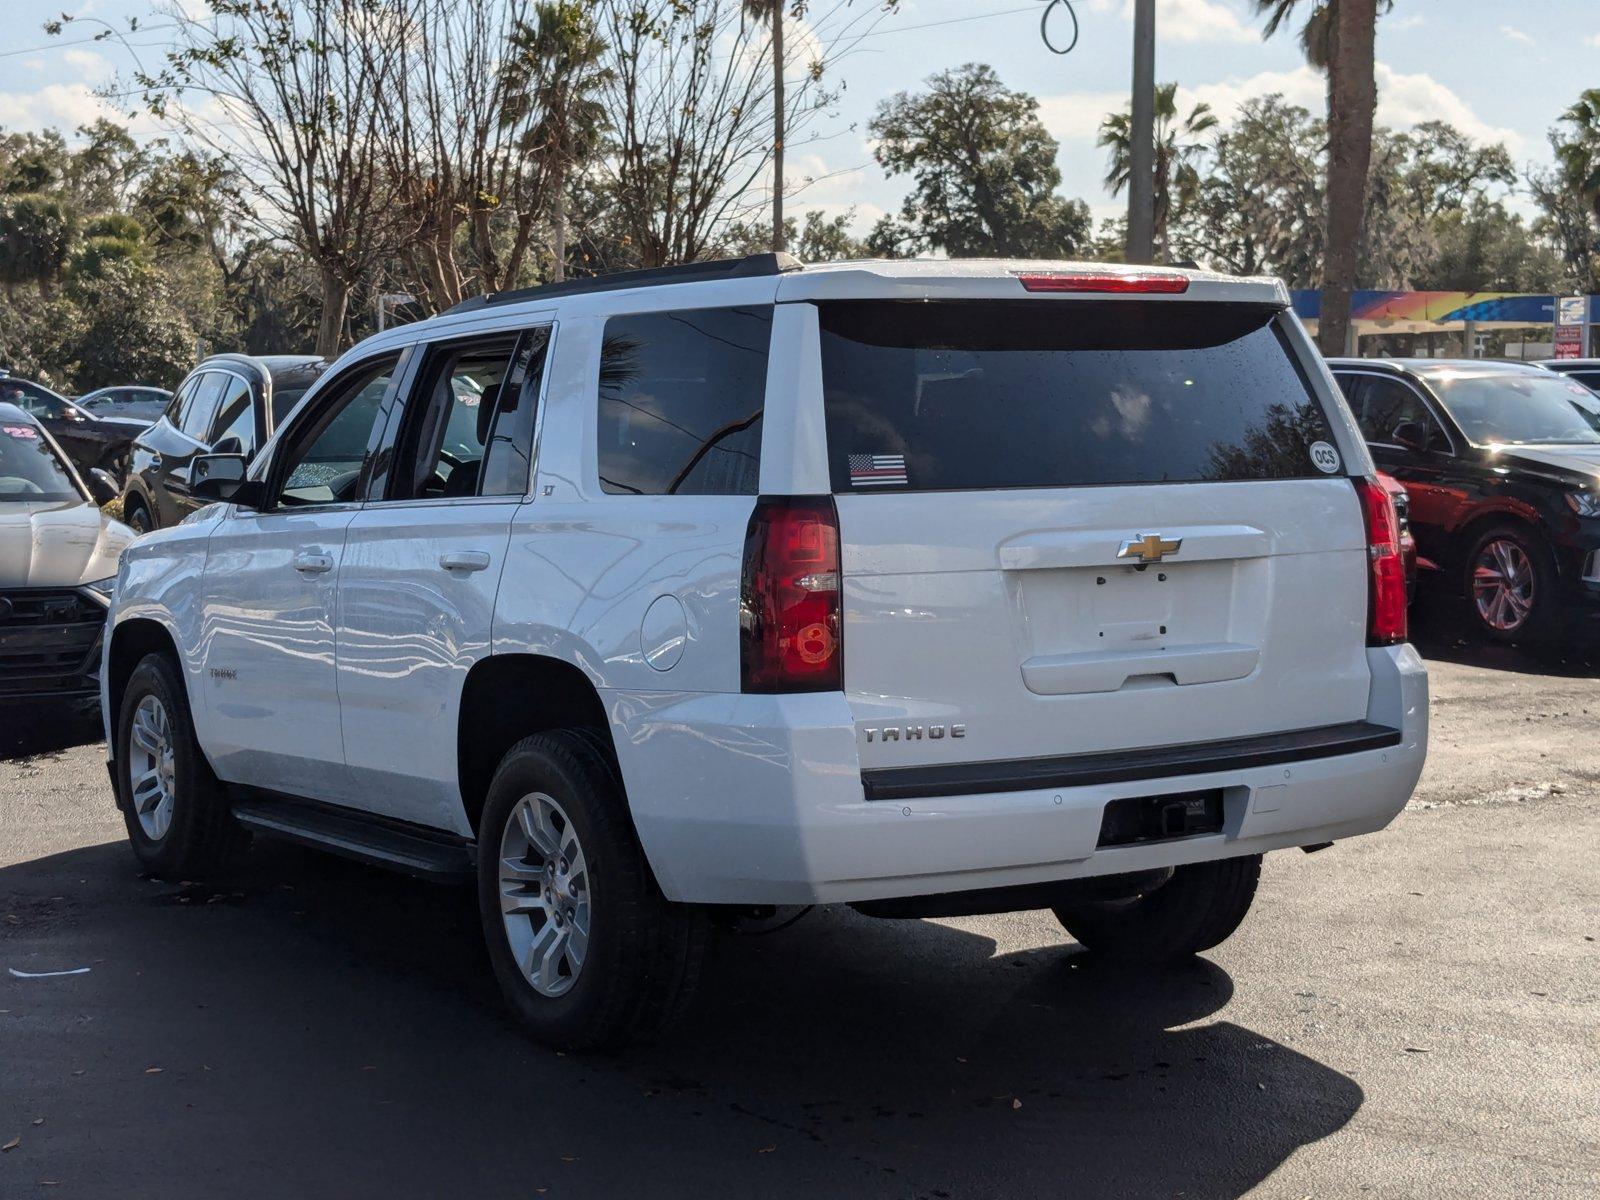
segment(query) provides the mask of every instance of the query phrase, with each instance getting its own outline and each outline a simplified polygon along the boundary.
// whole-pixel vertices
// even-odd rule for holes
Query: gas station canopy
[[[1352,328],[1355,335],[1386,333],[1420,333],[1508,328],[1553,327],[1557,319],[1557,295],[1495,292],[1357,290],[1352,300]],[[1321,310],[1321,291],[1299,288],[1292,293],[1294,310],[1314,330]],[[1584,324],[1600,324],[1600,296],[1581,297],[1587,309]]]

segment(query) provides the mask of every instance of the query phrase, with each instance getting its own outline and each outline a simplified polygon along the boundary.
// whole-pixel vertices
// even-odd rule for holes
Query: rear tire
[[[1180,961],[1221,944],[1239,927],[1250,907],[1259,881],[1261,855],[1254,855],[1177,867],[1170,879],[1153,891],[1125,900],[1087,902],[1057,907],[1054,914],[1068,932],[1088,949],[1111,960],[1132,965],[1153,966]]]
[[[171,879],[203,878],[227,866],[249,843],[249,835],[231,816],[225,791],[211,771],[196,740],[184,686],[170,657],[154,652],[141,660],[131,675],[119,706],[116,730],[117,789],[132,848],[141,865],[152,874]]]
[[[504,756],[491,782],[479,828],[479,909],[491,961],[507,1005],[540,1041],[563,1048],[596,1048],[653,1039],[681,1018],[690,1005],[707,945],[707,919],[701,908],[671,903],[662,895],[639,844],[610,750],[592,731],[560,730],[525,737]]]

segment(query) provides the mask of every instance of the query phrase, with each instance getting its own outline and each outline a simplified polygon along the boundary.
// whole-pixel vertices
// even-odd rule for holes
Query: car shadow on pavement
[[[1574,634],[1549,644],[1525,649],[1487,641],[1469,622],[1461,600],[1445,594],[1437,584],[1422,588],[1413,604],[1409,621],[1411,640],[1425,659],[1515,673],[1575,678],[1600,677],[1600,638],[1592,635],[1586,640]]]
[[[41,705],[25,707],[0,707],[0,762],[53,753],[102,739],[104,732],[97,712],[85,713],[62,705]]]
[[[1027,1197],[1037,1195],[1239,1197],[1300,1147],[1342,1128],[1364,1101],[1358,1084],[1328,1066],[1226,1019],[1233,981],[1205,959],[1153,976],[1123,975],[1069,942],[997,956],[993,939],[948,923],[870,920],[841,909],[820,909],[785,932],[717,939],[696,1015],[664,1044],[604,1055],[558,1054],[534,1044],[506,1017],[490,975],[469,891],[432,887],[281,845],[262,845],[218,888],[139,877],[125,846],[113,842],[0,869],[0,965],[32,973],[91,967],[89,973],[36,979],[0,974],[0,1041],[8,1063],[0,1093],[0,1140],[22,1134],[0,1171],[26,1185],[58,1179],[81,1195],[380,1196],[720,1196]],[[1035,916],[960,923],[995,929],[1039,930]]]

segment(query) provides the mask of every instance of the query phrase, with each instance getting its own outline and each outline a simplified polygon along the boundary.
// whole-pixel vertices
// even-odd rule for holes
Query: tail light
[[[1017,278],[1027,292],[1125,294],[1184,294],[1190,282],[1186,276],[1174,273],[1144,271],[1140,272],[1081,272],[1017,273]]]
[[[741,589],[741,682],[743,691],[767,693],[837,690],[842,687],[842,662],[839,535],[837,513],[832,496],[814,497],[765,497],[758,499],[746,534]]]
[[[1401,548],[1399,521],[1392,496],[1376,479],[1358,477],[1353,480],[1362,500],[1366,520],[1369,562],[1369,603],[1368,644],[1381,646],[1405,641],[1407,636],[1407,601],[1405,571]]]

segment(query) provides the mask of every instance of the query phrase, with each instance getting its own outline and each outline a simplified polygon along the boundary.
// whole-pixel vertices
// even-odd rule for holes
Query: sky
[[[842,89],[836,107],[790,142],[791,209],[852,210],[859,231],[898,205],[907,188],[903,179],[887,179],[873,161],[866,128],[878,103],[899,91],[915,91],[932,72],[970,62],[988,62],[1007,86],[1037,96],[1043,123],[1059,141],[1064,192],[1087,200],[1098,219],[1124,209],[1103,187],[1105,152],[1095,146],[1096,127],[1107,112],[1126,106],[1131,64],[1131,0],[1070,0],[1081,24],[1078,46],[1064,57],[1050,53],[1040,40],[1040,18],[1052,0],[902,0],[896,12],[872,21],[873,0],[812,0],[807,20],[820,44],[845,26],[872,31],[827,65],[827,86]],[[1377,50],[1380,122],[1401,128],[1429,119],[1444,119],[1483,141],[1501,142],[1522,165],[1549,162],[1546,132],[1583,88],[1600,86],[1600,0],[1397,0],[1392,12],[1380,19]],[[95,94],[132,68],[134,54],[158,64],[163,42],[159,9],[173,3],[199,10],[197,0],[0,0],[0,129],[73,128],[101,114],[120,115]],[[1320,115],[1325,102],[1324,81],[1305,65],[1291,30],[1264,43],[1252,0],[1157,0],[1157,78],[1180,83],[1180,106],[1206,100],[1226,122],[1241,100],[1276,91]],[[122,29],[131,15],[144,25],[131,50],[112,42],[84,42],[102,20]],[[44,35],[41,25],[64,10],[85,18],[57,39]],[[140,119],[141,137],[158,133],[148,119]],[[808,29],[796,29],[790,42],[803,45]],[[1058,6],[1051,27],[1065,31]],[[1512,197],[1513,206],[1528,212],[1525,199]]]

